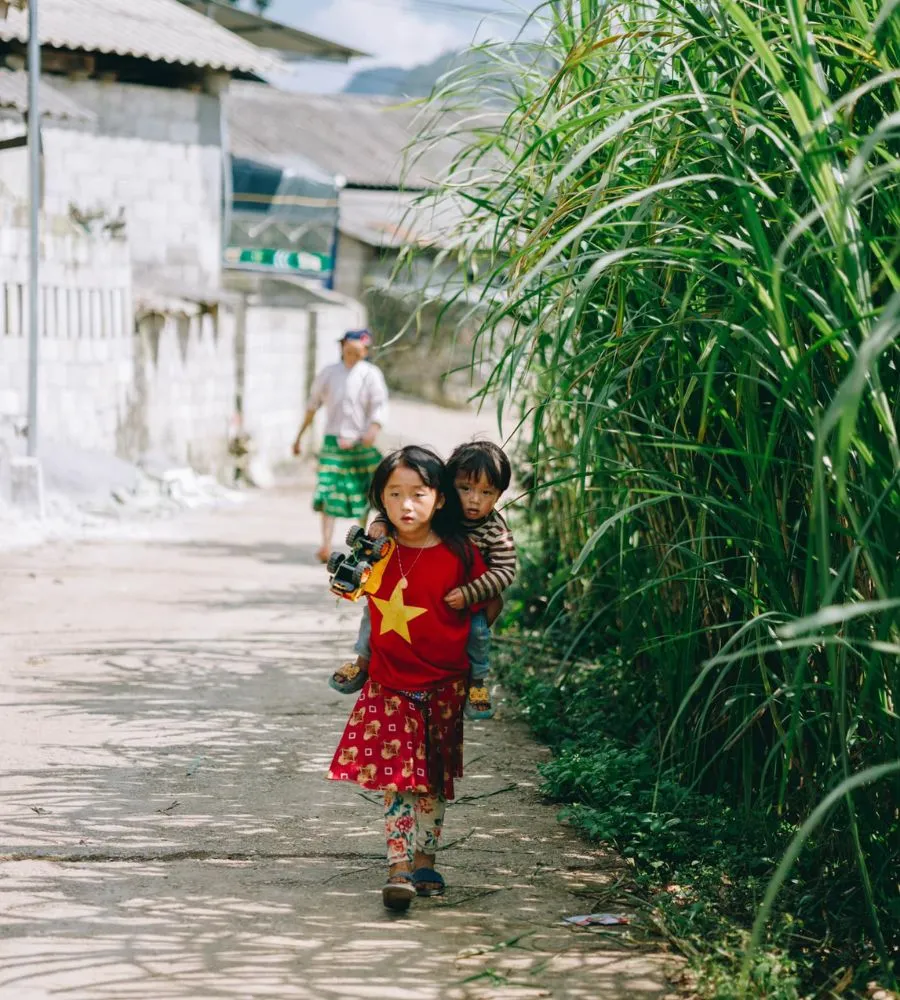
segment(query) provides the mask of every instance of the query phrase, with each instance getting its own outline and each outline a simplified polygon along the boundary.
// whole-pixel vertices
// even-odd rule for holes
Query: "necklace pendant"
[[[401,590],[407,589],[408,585],[408,581],[405,576],[401,576],[399,583]]]

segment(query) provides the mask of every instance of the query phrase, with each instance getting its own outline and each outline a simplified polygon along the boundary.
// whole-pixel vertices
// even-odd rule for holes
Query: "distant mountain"
[[[394,96],[403,91],[403,84],[409,71],[399,67],[381,67],[368,70],[363,70],[355,74],[347,83],[344,88],[344,92],[371,95],[385,95]]]
[[[426,97],[431,93],[437,80],[446,73],[472,59],[463,53],[451,51],[441,55],[431,62],[408,69],[397,67],[383,67],[360,71],[351,78],[344,88],[344,92],[351,93],[400,97]]]
[[[470,77],[478,83],[478,100],[492,106],[502,107],[507,101],[515,99],[514,81],[516,73],[515,64],[502,61],[502,52],[495,48],[492,55],[482,51],[448,51],[430,62],[407,69],[396,67],[383,67],[360,71],[351,78],[343,90],[348,93],[405,98],[420,98],[429,96],[440,78],[454,70],[468,69],[473,71]],[[548,77],[559,68],[542,52],[536,52],[535,64],[545,69]]]

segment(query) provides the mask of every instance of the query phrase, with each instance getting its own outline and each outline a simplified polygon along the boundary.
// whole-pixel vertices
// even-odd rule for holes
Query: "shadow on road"
[[[249,524],[232,520],[194,541],[139,547],[83,547],[59,571],[51,553],[41,565],[21,564],[15,614],[3,637],[9,666],[0,697],[0,1000],[203,1000],[263,998],[278,1000],[505,1000],[661,997],[667,992],[663,967],[640,921],[618,930],[582,931],[560,925],[562,915],[630,906],[621,894],[622,863],[578,841],[540,800],[536,767],[543,755],[509,714],[468,727],[466,777],[448,814],[447,841],[439,863],[451,886],[445,899],[418,901],[407,916],[388,915],[379,902],[385,862],[379,797],[322,780],[352,702],[327,688],[327,676],[349,651],[358,610],[328,601],[321,567],[307,565],[305,548],[271,541],[288,503],[276,499]],[[53,632],[55,622],[70,620],[77,629]],[[31,628],[33,655],[19,655]],[[57,571],[68,585],[53,586]]]

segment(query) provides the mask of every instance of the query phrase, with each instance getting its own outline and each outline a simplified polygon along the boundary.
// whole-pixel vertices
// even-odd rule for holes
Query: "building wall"
[[[195,304],[185,303],[185,312],[143,317],[135,332],[129,271],[118,246],[97,241],[44,237],[48,258],[42,261],[38,399],[38,439],[135,460],[154,454],[168,463],[189,464],[202,471],[219,472],[226,462],[229,423],[235,408],[234,316],[224,310],[215,314],[201,313]],[[9,446],[9,428],[24,420],[28,407],[28,316],[25,233],[0,227],[0,420]]]
[[[371,246],[344,234],[339,234],[337,256],[334,278],[334,288],[338,293],[357,299],[363,299],[366,277],[374,266],[378,258],[377,252]]]
[[[40,300],[39,391],[38,432],[51,440],[71,441],[87,449],[114,451],[118,423],[133,379],[130,267],[120,244],[82,240],[74,236],[44,234]],[[28,232],[11,224],[10,211],[0,206],[0,420],[7,424],[25,417],[28,407]]]
[[[228,465],[227,447],[239,393],[237,313],[224,305],[210,308],[182,299],[141,300],[136,322],[127,242],[73,234],[65,220],[44,220],[42,237],[38,440],[121,456],[134,462],[152,455],[155,464],[188,464],[199,470],[222,474]],[[310,373],[338,358],[336,342],[346,329],[359,326],[364,319],[356,306],[320,303],[310,308],[250,306],[246,311],[243,380],[245,425],[260,457],[274,465],[285,459],[305,408]],[[0,454],[23,447],[13,428],[23,423],[28,410],[28,233],[21,225],[22,207],[0,202]]]
[[[251,436],[258,453],[268,457],[274,462],[288,457],[291,444],[304,412],[309,354],[308,343],[312,325],[310,311],[301,309],[252,306],[246,312],[246,345],[243,400],[244,428]]]
[[[170,281],[196,287],[219,287],[221,247],[222,163],[222,130],[219,98],[209,94],[111,81],[80,80],[52,77],[53,86],[98,116],[95,125],[68,125],[58,122],[45,123],[45,206],[48,212],[66,214],[72,204],[84,215],[100,209],[113,216],[124,207],[131,251],[139,281],[146,270]]]
[[[235,316],[225,308],[206,313],[191,303],[184,303],[185,312],[146,314],[137,321],[133,345],[135,365],[128,405],[120,420],[114,449],[119,456],[133,460],[152,457],[154,465],[170,463],[188,465],[200,471],[220,474],[228,463],[227,452],[229,427],[235,411]]]
[[[67,225],[43,221],[39,331],[38,440],[137,459],[151,452],[210,471],[221,470],[227,447],[228,423],[234,411],[234,318],[229,314],[201,314],[197,305],[184,302],[185,312],[154,316],[136,329],[127,242],[51,232]],[[0,204],[0,438],[8,451],[21,447],[11,429],[23,423],[28,411],[28,233],[16,223],[22,209]]]
[[[245,430],[251,435],[258,453],[275,465],[289,456],[290,448],[306,409],[309,385],[318,370],[340,359],[337,341],[347,329],[359,328],[366,321],[359,303],[336,303],[322,303],[306,308],[280,306],[250,305],[247,310],[243,409]],[[324,412],[320,411],[319,417],[307,444],[312,448],[321,437]]]

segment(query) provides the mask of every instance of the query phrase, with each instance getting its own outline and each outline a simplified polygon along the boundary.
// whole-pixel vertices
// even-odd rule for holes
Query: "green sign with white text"
[[[332,269],[332,260],[329,254],[268,248],[251,248],[230,246],[225,249],[225,262],[227,267],[260,270],[270,270],[284,273],[305,274],[320,276],[327,275]]]

